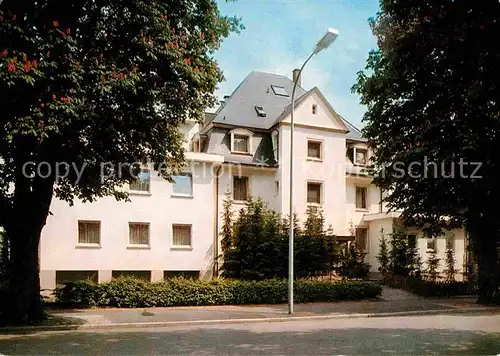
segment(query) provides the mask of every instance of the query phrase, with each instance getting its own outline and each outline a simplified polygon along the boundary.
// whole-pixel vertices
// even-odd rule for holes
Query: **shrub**
[[[279,279],[256,281],[229,280],[217,279],[207,282],[182,278],[166,280],[161,282],[149,282],[132,278],[119,278],[105,283],[99,284],[89,281],[73,282],[56,291],[56,297],[59,302],[75,307],[83,307],[103,306],[133,308],[138,307],[159,307],[182,306],[265,304],[273,304],[286,303],[288,296],[287,280]],[[377,298],[381,293],[381,286],[375,283],[363,281],[342,281],[338,282],[326,281],[297,280],[294,286],[295,302],[328,302]]]
[[[452,282],[440,281],[431,281],[413,277],[387,276],[383,283],[392,287],[404,289],[423,297],[448,297],[466,295],[477,295],[477,286],[466,281],[459,282],[457,281]]]

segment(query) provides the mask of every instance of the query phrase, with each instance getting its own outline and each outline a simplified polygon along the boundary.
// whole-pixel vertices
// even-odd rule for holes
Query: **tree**
[[[445,281],[448,282],[455,282],[456,280],[455,275],[458,271],[455,268],[455,253],[453,248],[447,248],[445,252],[445,266],[446,266],[444,271],[445,277]]]
[[[98,197],[111,195],[118,199],[127,199],[127,194],[119,189],[123,183],[135,181],[141,164],[151,164],[168,180],[184,163],[180,126],[188,117],[201,120],[205,109],[216,103],[215,90],[223,75],[212,55],[226,36],[240,28],[239,20],[222,16],[213,0],[183,1],[162,1],[126,0],[120,1],[86,0],[76,2],[56,0],[31,2],[15,0],[5,0],[0,3],[0,118],[0,226],[4,227],[10,246],[10,301],[2,303],[6,308],[6,318],[16,322],[34,322],[42,315],[39,293],[38,249],[40,234],[46,221],[53,195],[70,203],[76,198],[86,202]]]
[[[439,271],[440,259],[438,255],[437,241],[433,240],[432,247],[426,262],[426,266],[425,275],[428,280],[432,282],[436,282],[439,278]]]
[[[495,180],[500,172],[500,160],[496,152],[500,142],[500,87],[497,79],[500,75],[500,60],[497,41],[492,37],[500,31],[500,3],[495,0],[476,1],[400,1],[380,0],[380,13],[369,22],[378,41],[378,48],[369,54],[365,71],[359,72],[357,82],[352,89],[361,96],[361,103],[367,106],[363,131],[374,151],[373,161],[374,183],[389,193],[386,200],[389,208],[403,210],[402,217],[407,224],[421,229],[433,236],[438,236],[446,229],[465,227],[471,238],[472,247],[478,262],[479,294],[478,303],[494,303],[500,301],[500,264],[496,249],[500,234],[500,224],[494,207],[500,198],[500,188]]]
[[[389,266],[390,262],[389,257],[389,252],[387,244],[387,240],[383,229],[383,227],[380,232],[381,236],[379,246],[379,253],[376,258],[379,263],[380,267],[379,265],[378,271],[384,276],[389,272]]]
[[[390,247],[391,245],[390,254],[390,270],[394,275],[407,276],[409,273],[408,269],[407,238],[407,231],[403,224],[399,221],[395,221],[393,224],[393,230],[390,236]]]

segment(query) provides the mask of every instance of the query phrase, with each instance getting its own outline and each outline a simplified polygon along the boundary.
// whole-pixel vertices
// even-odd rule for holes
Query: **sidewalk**
[[[300,319],[379,317],[401,315],[411,315],[457,313],[500,313],[500,308],[488,308],[475,304],[475,298],[457,298],[425,299],[406,292],[385,287],[381,299],[373,301],[350,301],[334,303],[318,303],[294,304],[294,314],[290,317],[287,305],[210,306],[163,308],[147,308],[129,309],[107,308],[75,310],[52,310],[51,314],[57,322],[64,325],[50,325],[34,327],[32,331],[52,330],[106,328],[131,327],[157,327],[161,326],[255,322],[270,321],[283,321]],[[0,328],[0,333],[16,331],[13,328]]]

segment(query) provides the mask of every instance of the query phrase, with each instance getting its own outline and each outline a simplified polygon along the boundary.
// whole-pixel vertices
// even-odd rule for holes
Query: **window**
[[[367,209],[367,188],[365,187],[356,187],[356,209]]]
[[[149,192],[150,190],[150,173],[149,169],[145,168],[142,168],[138,175],[136,182],[131,183],[130,186],[130,190],[133,191]]]
[[[151,271],[131,271],[113,270],[112,273],[112,277],[113,279],[123,277],[130,277],[140,279],[147,281],[151,281]]]
[[[233,177],[233,199],[236,201],[246,201],[248,198],[248,177],[235,177],[237,176]]]
[[[271,85],[271,87],[273,91],[276,95],[281,96],[287,97],[289,96],[287,92],[284,87],[275,85]]]
[[[355,240],[358,247],[358,248],[365,252],[369,251],[368,250],[368,229],[366,228],[356,228],[355,235],[356,233]]]
[[[307,203],[314,204],[321,204],[321,196],[322,184],[320,183],[314,183],[310,182],[308,183],[307,184]]]
[[[454,248],[454,236],[452,235],[448,235],[446,238],[446,249],[453,250]]]
[[[408,247],[411,248],[416,248],[417,244],[417,240],[416,235],[412,234],[411,234],[407,236],[408,242]]]
[[[427,249],[434,249],[436,244],[436,239],[434,238],[428,238],[427,241]]]
[[[149,245],[149,223],[129,223],[129,244],[132,245]]]
[[[93,244],[97,245],[100,244],[100,221],[78,221],[78,244]]]
[[[264,111],[263,107],[260,106],[256,106],[254,107],[256,111],[258,116],[262,117],[266,117],[267,116],[265,111]]]
[[[274,157],[276,161],[278,161],[279,155],[279,136],[278,132],[273,132],[272,138],[273,140],[273,147]]]
[[[164,271],[164,279],[177,278],[182,277],[188,279],[199,279],[200,275],[200,271]]]
[[[180,196],[192,196],[193,194],[193,189],[192,174],[190,173],[180,173],[182,174],[178,175],[172,177],[174,181],[173,184],[173,195]]]
[[[317,106],[318,105],[314,104],[312,106],[312,114],[317,114]]]
[[[310,158],[320,160],[322,157],[321,151],[322,149],[322,143],[317,141],[308,141],[308,158]]]
[[[90,271],[85,271],[77,270],[79,271],[65,270],[56,271],[56,287],[59,288],[63,287],[66,284],[70,282],[82,281],[89,280],[95,283],[98,283],[98,270]]]
[[[193,147],[193,151],[196,152],[200,152],[200,142],[201,141],[198,140],[194,141]]]
[[[173,246],[179,247],[191,247],[191,225],[173,225]]]
[[[367,150],[363,149],[357,149],[356,147],[355,152],[355,164],[360,165],[366,165],[367,163]]]
[[[279,194],[279,181],[275,181],[275,196],[278,196]]]
[[[238,135],[234,135],[233,140],[233,151],[238,152],[248,153],[249,151],[249,138],[248,136]]]

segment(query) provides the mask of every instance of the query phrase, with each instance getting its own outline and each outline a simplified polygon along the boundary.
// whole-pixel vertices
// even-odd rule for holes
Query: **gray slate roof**
[[[206,115],[205,127],[211,122],[250,128],[262,129],[266,130],[272,127],[280,121],[280,117],[286,110],[290,110],[293,85],[292,79],[282,75],[257,71],[253,71],[245,78],[215,114]],[[344,121],[349,130],[346,137],[348,140],[367,141],[361,134],[360,130],[343,118],[339,117]],[[297,86],[295,96],[295,106],[298,106],[307,93],[302,87]],[[274,95],[271,85],[283,86],[289,95],[288,97]],[[258,116],[254,106],[262,106],[267,115],[266,117],[262,117]]]
[[[252,71],[241,83],[217,112],[213,122],[245,127],[264,129],[268,129],[272,127],[275,121],[290,103],[293,86],[293,82],[290,78],[280,75],[256,71]],[[290,96],[287,97],[275,95],[270,85],[283,86]],[[296,100],[307,92],[304,89],[297,85],[295,96]],[[255,110],[255,106],[261,106],[266,113],[267,117],[260,117]]]

